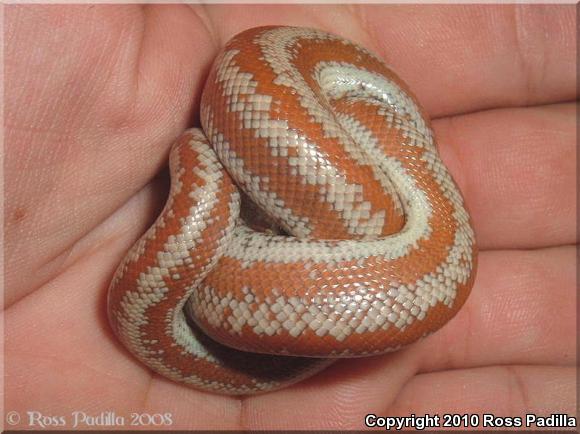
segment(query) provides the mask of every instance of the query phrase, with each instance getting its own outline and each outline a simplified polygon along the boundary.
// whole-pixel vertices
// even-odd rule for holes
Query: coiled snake
[[[452,318],[467,298],[474,280],[477,256],[473,230],[460,192],[438,156],[430,124],[408,87],[374,54],[342,38],[316,30],[288,27],[264,27],[247,30],[229,41],[213,65],[201,99],[202,130],[188,130],[170,151],[171,190],[168,201],[157,221],[130,250],[116,272],[109,290],[108,311],[112,327],[125,346],[142,362],[165,377],[199,388],[225,394],[249,394],[277,389],[316,373],[336,358],[372,355],[395,350],[436,330]],[[253,219],[240,218],[240,202],[251,204]]]

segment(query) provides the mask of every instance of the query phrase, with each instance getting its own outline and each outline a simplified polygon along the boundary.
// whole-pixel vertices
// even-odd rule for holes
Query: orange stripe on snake
[[[263,27],[245,31],[228,42],[213,65],[202,96],[201,115],[203,130],[188,130],[173,147],[170,158],[172,184],[168,202],[158,220],[128,253],[111,282],[108,307],[111,324],[122,342],[140,361],[167,378],[216,393],[249,394],[279,389],[318,372],[337,358],[380,354],[397,349],[431,333],[451,319],[466,300],[474,281],[477,255],[473,230],[460,192],[439,157],[427,117],[406,85],[372,53],[342,38],[316,30],[286,27]],[[262,232],[240,217],[239,190],[268,215],[261,220],[274,222]]]

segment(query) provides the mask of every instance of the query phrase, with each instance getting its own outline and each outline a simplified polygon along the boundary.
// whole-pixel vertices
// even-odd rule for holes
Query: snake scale
[[[428,118],[405,83],[372,52],[333,34],[306,28],[272,26],[249,29],[232,38],[218,55],[209,74],[201,99],[202,129],[189,129],[176,141],[170,154],[171,187],[167,204],[153,226],[133,246],[116,271],[109,290],[108,313],[114,331],[129,351],[148,367],[169,379],[211,392],[227,394],[253,394],[282,388],[316,373],[338,358],[374,355],[396,350],[441,328],[463,305],[473,285],[477,259],[475,238],[461,193],[440,159]]]

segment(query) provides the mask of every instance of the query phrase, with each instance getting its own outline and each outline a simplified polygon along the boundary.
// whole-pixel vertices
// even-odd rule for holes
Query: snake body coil
[[[342,38],[315,30],[287,27],[265,27],[247,30],[229,41],[214,63],[202,97],[201,115],[203,130],[188,130],[173,147],[170,157],[172,184],[168,202],[158,220],[132,248],[116,272],[109,291],[108,315],[114,330],[126,347],[147,366],[170,379],[219,393],[248,394],[273,390],[303,379],[328,365],[334,358],[373,355],[395,350],[436,330],[452,318],[465,301],[473,284],[477,256],[473,231],[461,194],[438,156],[430,124],[406,85],[372,53]],[[267,215],[265,219],[283,232],[259,231],[240,218],[240,190]]]

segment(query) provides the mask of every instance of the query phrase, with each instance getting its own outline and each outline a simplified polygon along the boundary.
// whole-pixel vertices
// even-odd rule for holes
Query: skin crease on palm
[[[14,5],[5,7],[5,293],[5,410],[69,416],[77,410],[96,415],[105,410],[128,417],[131,412],[172,413],[173,429],[362,428],[365,414],[393,415],[489,412],[503,416],[576,412],[576,121],[575,6],[506,5],[418,6],[245,6]],[[197,124],[202,82],[218,49],[235,33],[266,23],[314,27],[343,35],[378,53],[409,84],[432,118],[442,156],[466,197],[481,250],[478,275],[472,294],[461,312],[439,332],[395,354],[340,362],[311,379],[275,393],[245,398],[226,397],[195,391],[155,375],[137,362],[115,339],[106,320],[106,290],[113,271],[129,246],[150,225],[162,207],[168,187],[165,165],[171,143],[186,127]]]

